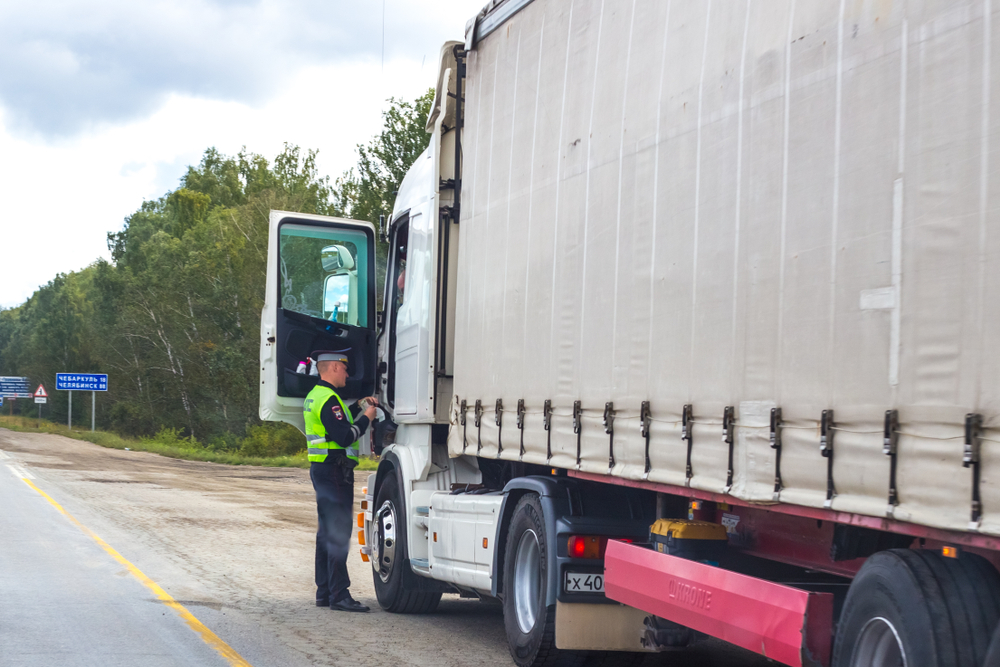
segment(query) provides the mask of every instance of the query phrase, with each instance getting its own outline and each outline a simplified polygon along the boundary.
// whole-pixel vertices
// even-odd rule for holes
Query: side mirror
[[[345,247],[341,245],[331,245],[323,248],[321,252],[321,257],[324,270],[329,273],[352,270],[355,268],[355,261],[349,250]]]
[[[388,243],[389,239],[388,234],[386,227],[384,214],[380,214],[379,219],[379,236],[380,240],[384,243]]]

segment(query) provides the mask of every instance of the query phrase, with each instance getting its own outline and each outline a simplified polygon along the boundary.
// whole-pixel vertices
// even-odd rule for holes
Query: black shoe
[[[330,608],[333,610],[352,612],[369,612],[370,610],[368,606],[366,606],[350,597],[346,597],[338,601],[330,603]]]
[[[329,598],[319,598],[317,599],[316,600],[316,606],[319,607],[328,607],[330,604]]]

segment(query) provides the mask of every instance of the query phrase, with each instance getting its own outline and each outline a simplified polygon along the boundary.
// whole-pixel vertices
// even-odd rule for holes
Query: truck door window
[[[395,278],[394,285],[394,304],[398,314],[398,309],[402,305],[404,298],[406,259],[406,231],[404,228],[399,235],[399,241],[397,245],[396,260],[394,268],[394,274]]]
[[[385,302],[386,323],[389,339],[389,368],[387,388],[387,398],[391,405],[395,399],[395,366],[397,322],[404,299],[405,278],[408,238],[408,221],[400,223],[393,234],[390,258],[389,277],[389,283],[391,298]]]
[[[279,233],[280,307],[313,317],[361,327],[369,327],[369,316],[366,296],[368,292],[368,237],[364,232],[293,224],[283,224]]]

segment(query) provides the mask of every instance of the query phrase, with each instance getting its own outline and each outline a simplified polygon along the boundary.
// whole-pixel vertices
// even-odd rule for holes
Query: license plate
[[[578,573],[574,572],[565,572],[565,592],[570,593],[604,593],[604,578],[603,574]]]

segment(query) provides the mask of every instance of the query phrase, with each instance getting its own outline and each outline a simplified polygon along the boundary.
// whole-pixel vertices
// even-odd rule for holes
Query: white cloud
[[[69,136],[108,123],[117,123],[141,117],[158,107],[171,93],[257,104],[269,99],[288,74],[306,65],[327,65],[380,56],[383,42],[382,3],[351,0],[258,0],[251,2],[221,2],[217,0],[108,0],[94,1],[36,0],[30,3],[2,3],[0,10],[0,102],[5,108],[8,129],[45,136]],[[456,0],[429,2],[386,0],[385,51],[389,58],[409,57],[425,48],[428,37],[459,37],[464,23],[478,4]]]
[[[446,39],[460,39],[466,21],[477,12],[484,0],[439,0],[412,4],[401,16],[411,16],[418,4],[427,15],[422,26],[434,23],[434,30],[417,36],[407,29],[408,47],[390,47],[390,43],[402,43],[387,26],[387,56],[383,69],[377,47],[310,63],[300,62],[263,86],[260,93],[249,98],[203,95],[194,90],[173,91],[168,85],[155,104],[127,120],[105,119],[79,132],[61,135],[18,131],[10,109],[0,110],[0,195],[6,206],[0,228],[0,262],[5,268],[0,286],[0,307],[16,306],[57,273],[81,269],[100,257],[107,257],[106,232],[120,230],[124,217],[135,211],[144,199],[153,199],[176,187],[187,166],[196,164],[209,145],[231,156],[243,147],[270,158],[280,152],[284,142],[319,150],[319,172],[336,177],[356,162],[355,146],[368,140],[380,128],[385,99],[391,96],[411,99],[435,84],[439,49]],[[247,12],[269,6],[267,2],[214,2],[216,12]],[[57,48],[44,52],[55,67],[72,68],[73,60]],[[387,13],[402,1],[387,0]],[[140,70],[155,78],[156,68]]]

